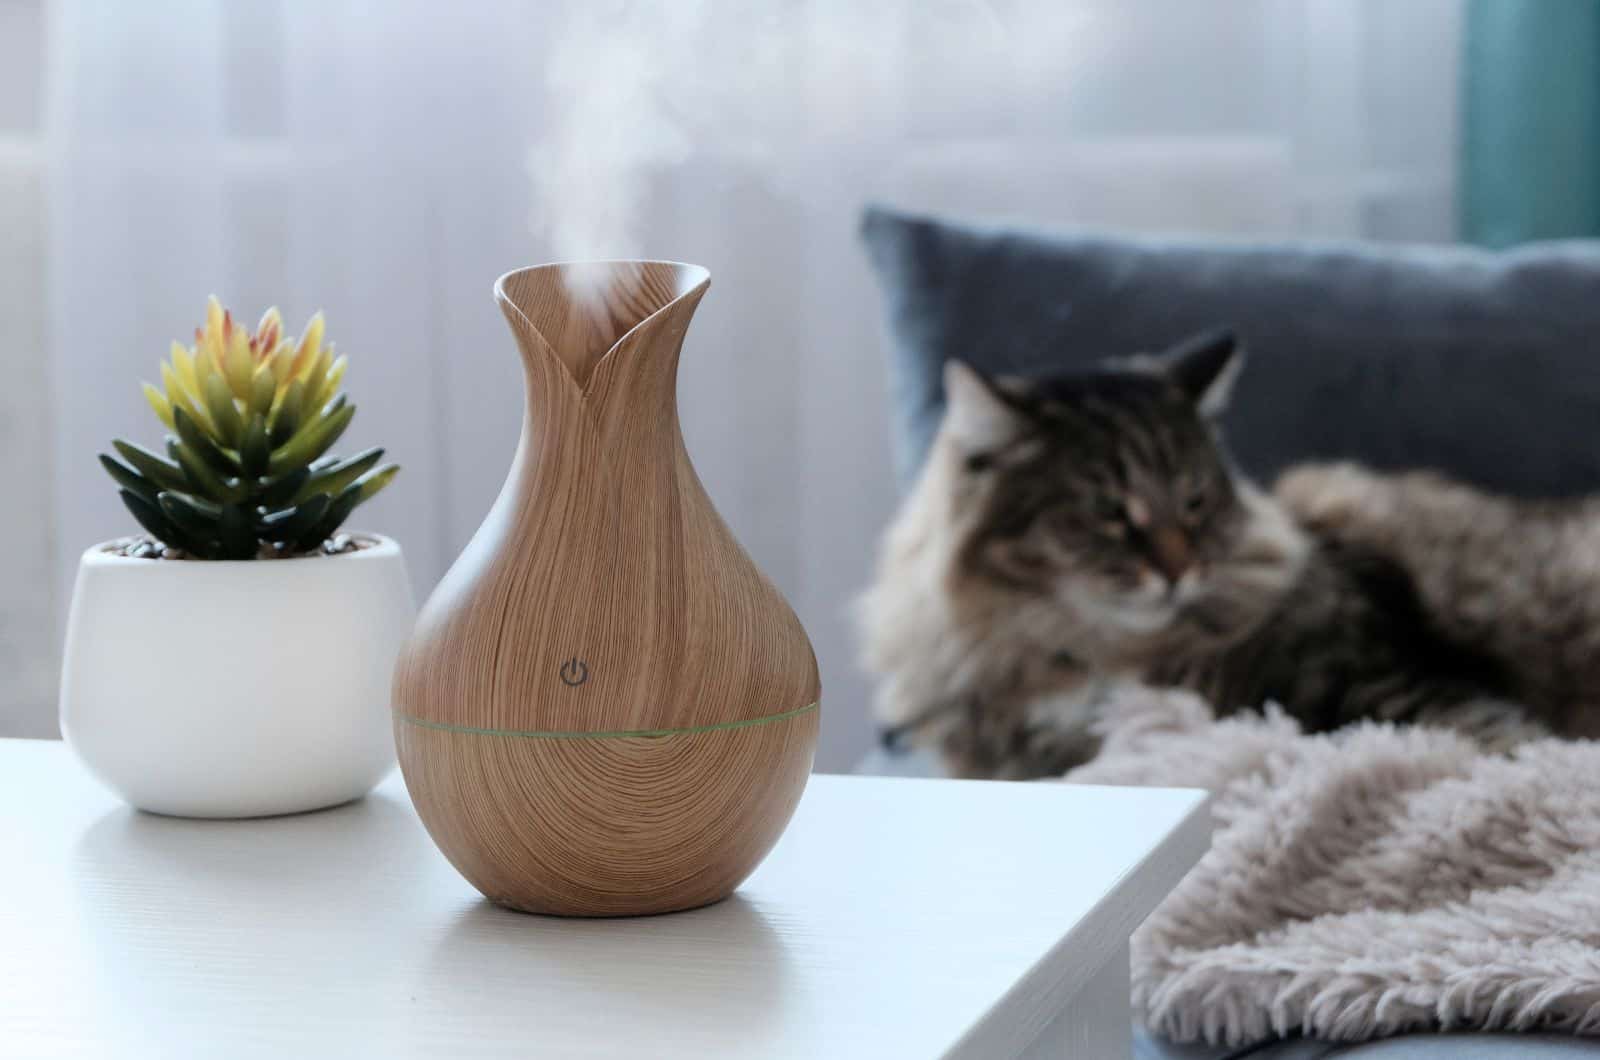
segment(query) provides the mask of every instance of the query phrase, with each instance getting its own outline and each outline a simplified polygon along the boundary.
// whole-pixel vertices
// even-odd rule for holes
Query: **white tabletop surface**
[[[132,812],[98,787],[59,743],[0,739],[0,1056],[413,1057],[481,1056],[774,1057],[1000,1056],[1022,1047],[1201,855],[1210,833],[1201,792],[815,776],[783,841],[733,899],[703,910],[654,918],[600,921],[553,920],[491,907],[440,856],[419,824],[397,775],[364,801],[324,813],[242,822],[185,821]]]

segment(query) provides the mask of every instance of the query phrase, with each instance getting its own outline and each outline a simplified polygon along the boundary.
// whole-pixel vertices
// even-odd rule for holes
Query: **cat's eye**
[[[971,473],[979,473],[987,470],[995,464],[992,454],[984,452],[977,452],[967,456],[965,462],[965,469]]]
[[[1194,520],[1205,514],[1210,499],[1204,489],[1197,487],[1189,490],[1185,493],[1183,501],[1183,514],[1187,519]]]

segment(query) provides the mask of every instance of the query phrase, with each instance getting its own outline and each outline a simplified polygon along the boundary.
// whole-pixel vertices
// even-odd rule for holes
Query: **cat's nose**
[[[1192,564],[1193,558],[1191,542],[1181,528],[1172,524],[1166,524],[1158,527],[1149,535],[1150,555],[1153,564],[1166,580],[1170,589],[1175,589],[1179,581]]]

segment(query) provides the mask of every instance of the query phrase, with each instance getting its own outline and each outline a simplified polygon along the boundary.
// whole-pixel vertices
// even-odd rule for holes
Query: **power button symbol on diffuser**
[[[587,665],[578,658],[574,657],[563,663],[560,668],[559,675],[563,683],[571,687],[576,687],[583,684],[588,679],[589,673]]]

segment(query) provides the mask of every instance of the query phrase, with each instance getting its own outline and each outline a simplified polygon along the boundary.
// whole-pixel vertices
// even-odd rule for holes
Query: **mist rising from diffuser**
[[[642,223],[654,177],[706,152],[759,160],[780,194],[802,193],[806,175],[829,171],[861,145],[896,138],[912,69],[940,72],[938,90],[968,97],[1004,99],[1059,79],[1076,56],[1085,18],[1082,7],[1036,0],[999,4],[962,0],[889,0],[876,4],[831,0],[780,6],[713,0],[624,4],[570,1],[556,18],[544,78],[547,93],[542,131],[526,156],[532,191],[531,227],[555,261],[660,256],[665,248],[646,247]],[[571,269],[566,282],[577,297],[598,296],[602,272]]]

